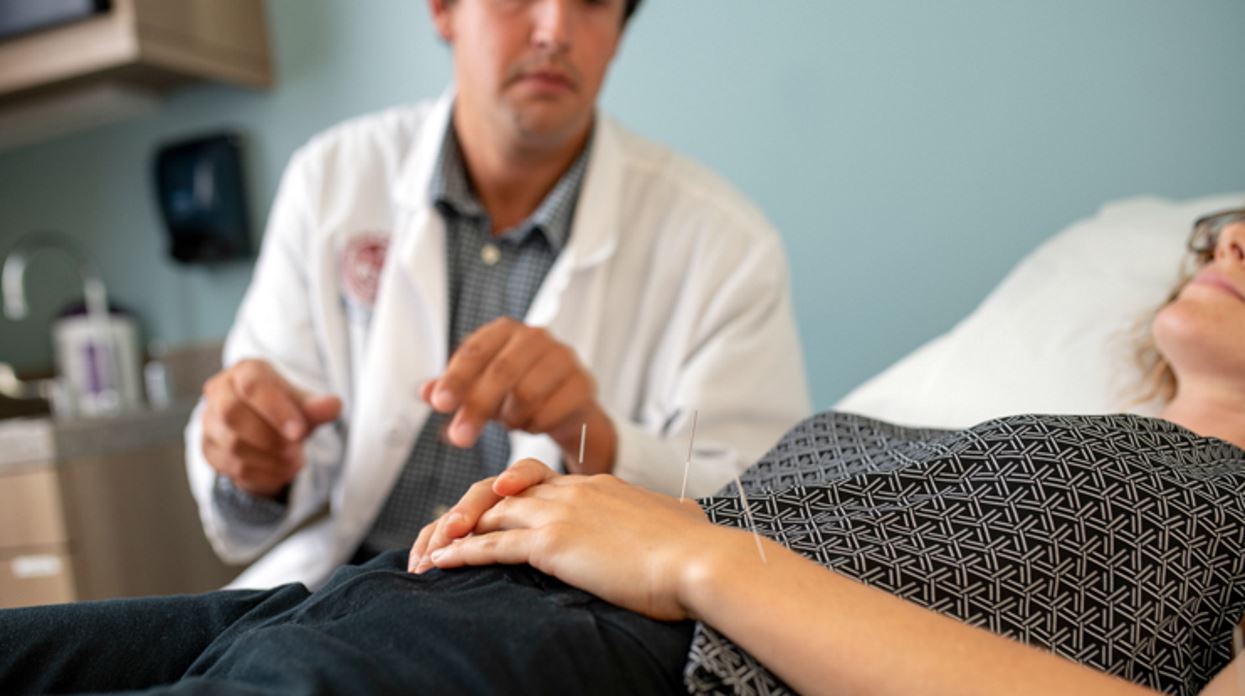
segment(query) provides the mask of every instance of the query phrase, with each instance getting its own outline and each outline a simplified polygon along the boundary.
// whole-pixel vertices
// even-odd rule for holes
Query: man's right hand
[[[203,411],[203,452],[210,465],[244,491],[259,496],[274,498],[293,480],[304,464],[303,441],[318,427],[337,418],[341,410],[341,400],[336,396],[306,394],[284,380],[268,362],[260,360],[244,360],[214,375],[204,385],[205,407]]]

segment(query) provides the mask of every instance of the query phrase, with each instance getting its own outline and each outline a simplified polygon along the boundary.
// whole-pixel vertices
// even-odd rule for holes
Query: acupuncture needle
[[[688,477],[693,451],[696,429],[698,418],[698,409],[693,414],[693,418],[687,456],[680,497],[679,500],[681,504],[685,499],[686,489]]]
[[[747,522],[754,538],[761,560],[767,565],[768,563],[755,520],[753,516],[743,487],[737,472],[734,472],[734,481],[739,491],[741,501]],[[686,487],[693,449],[698,418],[698,409],[693,414],[693,419],[687,457],[684,474],[680,502],[685,500]]]
[[[578,465],[579,463],[579,472],[583,473],[584,469],[583,467],[584,461],[585,446],[586,440],[586,431],[587,427],[586,422],[581,425],[581,436],[579,446]]]
[[[740,498],[747,521],[751,529],[758,552],[764,564],[768,564],[767,558],[762,545],[755,520],[752,513],[743,487],[737,472],[734,475],[734,480],[739,492]]]

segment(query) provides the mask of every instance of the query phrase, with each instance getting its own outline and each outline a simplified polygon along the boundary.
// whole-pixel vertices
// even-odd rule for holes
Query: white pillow
[[[1153,415],[1159,405],[1134,403],[1139,374],[1132,357],[1134,326],[1164,301],[1176,283],[1192,221],[1204,214],[1245,204],[1245,193],[1180,202],[1151,198],[1137,198],[1107,204],[1092,218],[1071,225],[1026,256],[966,319],[849,393],[835,408],[903,424],[953,428],[967,427],[994,417],[1022,413],[1101,413],[1127,411]]]

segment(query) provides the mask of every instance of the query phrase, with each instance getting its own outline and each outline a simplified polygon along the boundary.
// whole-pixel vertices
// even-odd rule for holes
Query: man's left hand
[[[488,421],[497,420],[508,429],[549,435],[562,449],[567,468],[574,473],[604,473],[612,471],[617,447],[617,430],[597,401],[595,382],[570,347],[557,341],[544,328],[532,327],[509,318],[501,318],[488,323],[466,338],[454,353],[443,375],[423,385],[420,396],[437,412],[454,415],[446,432],[447,441],[458,447],[470,447],[476,442]],[[580,432],[586,423],[587,430],[582,471],[579,462]]]

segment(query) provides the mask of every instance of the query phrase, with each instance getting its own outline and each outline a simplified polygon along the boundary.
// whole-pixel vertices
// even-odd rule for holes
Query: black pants
[[[88,692],[156,689],[160,693],[301,694],[324,693],[408,694],[431,693],[673,693],[683,691],[681,676],[692,633],[692,623],[660,623],[614,606],[524,566],[480,568],[412,575],[405,572],[405,553],[391,551],[364,565],[340,568],[322,590],[310,594],[303,585],[287,585],[267,591],[216,592],[197,596],[114,600],[0,611],[0,694]]]

